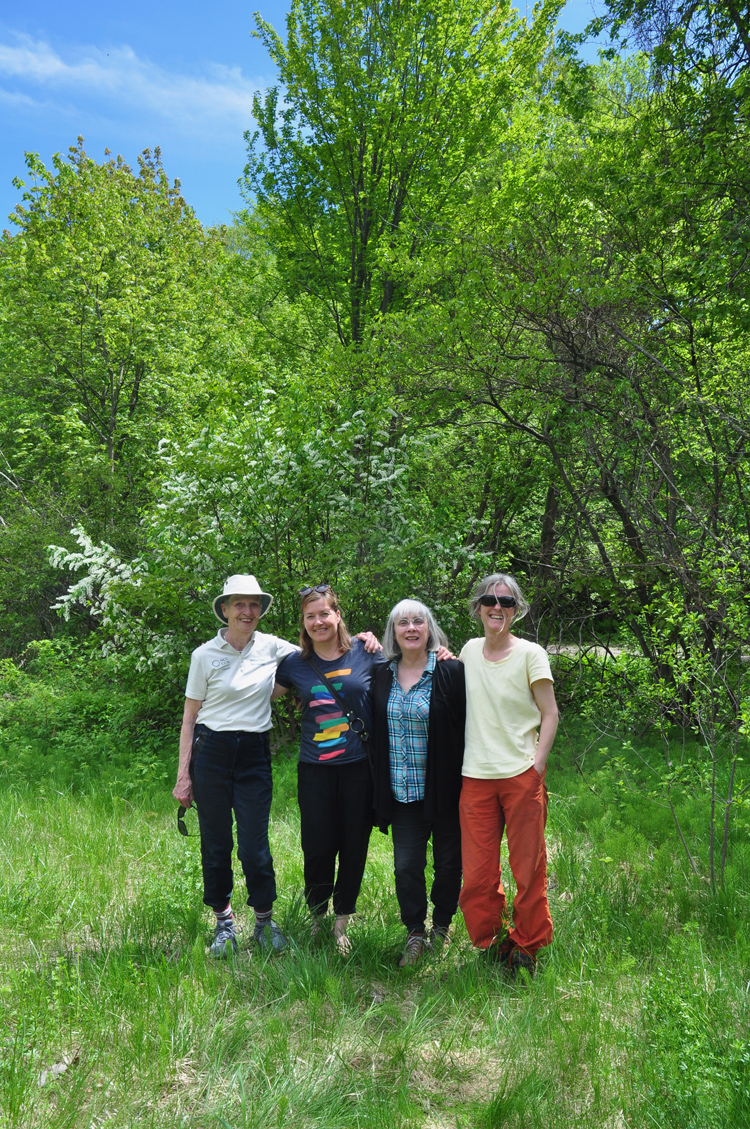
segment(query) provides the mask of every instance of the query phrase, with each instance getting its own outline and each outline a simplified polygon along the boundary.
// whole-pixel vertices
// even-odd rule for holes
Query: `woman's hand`
[[[357,633],[356,638],[363,642],[365,649],[368,653],[375,654],[382,651],[382,646],[375,635],[369,631]]]
[[[194,733],[197,716],[203,703],[199,700],[186,698],[180,737],[179,757],[177,779],[172,794],[185,808],[189,808],[193,801],[193,789],[190,777],[190,766]]]
[[[172,794],[184,808],[188,809],[192,806],[193,798],[193,792],[192,783],[188,775],[186,780],[179,774]]]
[[[454,659],[457,657],[445,646],[441,644],[436,653],[436,657],[437,661],[444,661],[450,659]]]

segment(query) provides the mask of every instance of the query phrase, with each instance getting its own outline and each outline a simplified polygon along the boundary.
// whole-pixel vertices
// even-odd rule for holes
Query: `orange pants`
[[[535,767],[531,767],[519,776],[505,779],[481,779],[464,777],[459,805],[462,842],[463,885],[459,902],[473,945],[484,949],[505,932],[509,919],[508,907],[501,877],[500,848],[503,831],[507,831],[508,861],[518,890],[513,904],[513,927],[509,933],[509,942],[532,955],[551,941],[553,930],[547,895],[546,848],[544,835],[547,813],[547,790]]]

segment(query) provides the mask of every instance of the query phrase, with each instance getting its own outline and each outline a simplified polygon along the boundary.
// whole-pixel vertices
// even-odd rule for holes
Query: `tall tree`
[[[464,191],[463,180],[493,136],[502,131],[518,88],[530,83],[547,44],[561,0],[540,0],[530,26],[506,1],[437,0],[292,0],[286,46],[268,23],[256,16],[258,33],[278,68],[281,87],[255,99],[254,113],[259,129],[249,139],[249,159],[244,179],[292,292],[309,292],[328,309],[341,342],[361,342],[372,319],[391,310],[403,295],[388,264],[392,245],[402,239],[413,257],[433,227],[440,222],[446,204]]]
[[[26,158],[33,183],[13,217],[19,233],[5,233],[0,246],[3,351],[0,363],[0,394],[19,423],[4,434],[4,451],[16,476],[55,478],[55,489],[76,493],[90,523],[109,534],[139,503],[159,436],[170,426],[180,405],[193,398],[200,384],[200,351],[212,325],[211,264],[219,253],[219,240],[204,231],[180,194],[179,183],[169,184],[157,152],[142,155],[137,175],[120,158],[99,164],[86,155],[81,141],[65,160],[58,156],[49,170],[33,154]]]

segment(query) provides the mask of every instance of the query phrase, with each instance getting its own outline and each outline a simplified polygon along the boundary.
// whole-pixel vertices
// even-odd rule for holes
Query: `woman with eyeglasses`
[[[436,662],[436,651],[447,642],[428,607],[417,600],[403,600],[392,609],[386,627],[383,644],[387,665],[378,666],[373,677],[373,748],[376,822],[384,832],[390,824],[393,842],[395,883],[401,918],[407,932],[400,968],[418,964],[430,942],[449,943],[449,928],[457,908],[461,881],[461,836],[458,811],[464,743],[465,713],[464,668],[456,659]],[[433,906],[431,935],[426,936],[427,890],[425,877],[427,845],[431,837],[434,872],[430,895]]]
[[[302,702],[302,718],[298,786],[306,902],[312,915],[312,935],[319,933],[332,900],[334,913],[333,934],[338,950],[345,956],[352,947],[347,933],[350,917],[355,911],[364,872],[373,820],[373,778],[366,744],[371,728],[370,686],[374,670],[384,661],[380,655],[368,653],[360,638],[352,639],[340,612],[337,597],[328,583],[301,589],[300,653],[286,657],[277,670],[274,699],[293,688]]]
[[[498,572],[480,581],[470,602],[470,613],[481,622],[485,635],[467,642],[461,653],[466,675],[467,717],[460,813],[462,840],[463,882],[460,904],[472,943],[502,963],[514,977],[520,969],[534,975],[538,950],[552,941],[552,924],[547,897],[545,828],[547,812],[545,769],[557,729],[558,714],[548,656],[541,646],[512,634],[511,627],[528,612],[528,604],[515,578]],[[518,889],[513,903],[512,926],[501,876],[500,847],[503,832],[507,834],[508,862]]]

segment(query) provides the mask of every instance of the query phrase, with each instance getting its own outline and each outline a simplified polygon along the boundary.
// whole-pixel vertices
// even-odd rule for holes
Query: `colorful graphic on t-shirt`
[[[325,685],[318,684],[311,687],[313,696],[309,708],[313,710],[334,707],[334,712],[318,713],[314,719],[320,730],[312,737],[317,747],[326,751],[320,753],[319,760],[329,760],[345,752],[345,737],[342,744],[342,735],[349,730],[349,725],[340,709],[336,710],[336,702]],[[351,674],[351,668],[343,668],[326,673],[326,679],[339,678]],[[340,693],[343,682],[333,682],[332,686]]]

